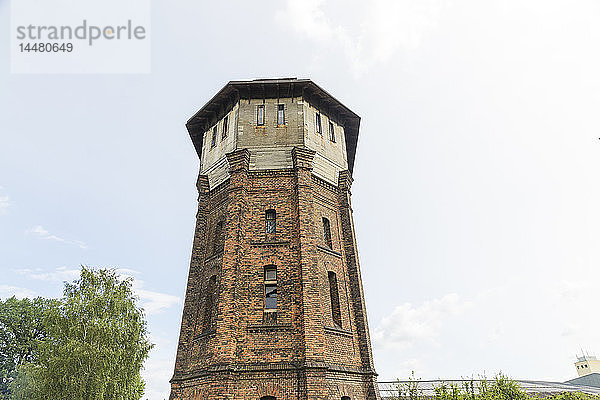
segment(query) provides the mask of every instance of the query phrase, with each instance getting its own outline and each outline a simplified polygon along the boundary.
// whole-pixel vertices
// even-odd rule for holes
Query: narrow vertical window
[[[285,113],[284,104],[278,104],[277,119],[277,124],[278,126],[282,126],[285,125]]]
[[[316,113],[315,116],[315,122],[316,132],[320,134],[322,134],[321,118],[320,113]]]
[[[260,126],[264,126],[264,105],[258,105],[257,108],[257,125]]]
[[[335,325],[341,328],[342,326],[341,312],[340,308],[338,287],[337,278],[335,273],[329,270],[328,275],[330,294],[331,307],[332,319]]]
[[[266,223],[266,233],[269,234],[275,234],[276,230],[276,211],[274,209],[270,209],[265,212]]]
[[[217,137],[217,128],[216,124],[213,128],[212,134],[211,147],[214,147],[216,145]]]
[[[265,297],[264,306],[265,310],[275,310],[277,307],[277,271],[275,266],[267,266],[264,270],[264,275]]]
[[[204,329],[208,330],[211,328],[213,317],[215,305],[216,291],[216,274],[210,277],[207,287],[206,294],[205,306],[204,325]]]
[[[219,221],[215,226],[213,242],[213,254],[223,251],[224,245],[223,223],[223,221]]]
[[[322,220],[323,226],[324,238],[325,242],[329,248],[332,248],[332,242],[330,224],[329,220],[323,216]]]
[[[335,134],[334,126],[333,122],[330,121],[329,124],[329,133],[331,143],[336,141]]]
[[[227,137],[228,133],[228,116],[225,116],[223,120],[222,135],[222,137],[223,139]]]

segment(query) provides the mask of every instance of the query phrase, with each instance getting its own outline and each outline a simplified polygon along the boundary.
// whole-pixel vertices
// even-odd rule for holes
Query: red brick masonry
[[[351,175],[346,171],[340,172],[337,187],[312,175],[313,150],[297,147],[292,151],[293,169],[249,171],[249,151],[245,149],[227,154],[231,177],[218,187],[209,188],[207,176],[199,175],[197,185],[199,194],[197,220],[180,335],[170,399],[239,399],[258,400],[266,396],[282,399],[339,400],[346,396],[352,399],[379,399],[372,357],[350,201]],[[273,265],[277,268],[277,306],[275,313],[265,311],[264,266]],[[342,326],[334,324],[328,272],[335,272]],[[270,209],[276,210],[276,232],[267,234],[265,228],[265,212]],[[332,248],[325,242],[322,219],[330,220]],[[219,234],[219,222],[223,228]]]

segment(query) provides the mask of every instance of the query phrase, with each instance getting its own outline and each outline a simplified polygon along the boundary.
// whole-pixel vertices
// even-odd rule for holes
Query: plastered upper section
[[[313,173],[323,179],[337,185],[339,171],[348,169],[344,132],[344,128],[331,120],[334,136],[331,135],[329,117],[300,98],[282,98],[280,99],[262,99],[240,100],[227,115],[207,130],[204,134],[200,170],[200,174],[208,175],[210,188],[214,188],[229,177],[229,168],[225,155],[231,151],[247,148],[250,152],[250,170],[280,169],[292,168],[292,148],[297,147],[306,147],[315,151]],[[277,124],[278,107],[281,103],[284,108],[284,124]],[[264,125],[258,125],[258,106],[264,106]],[[318,132],[316,126],[317,114],[321,116],[321,133]],[[223,135],[224,118],[228,119],[227,135]],[[213,130],[216,126],[216,140],[213,146]]]

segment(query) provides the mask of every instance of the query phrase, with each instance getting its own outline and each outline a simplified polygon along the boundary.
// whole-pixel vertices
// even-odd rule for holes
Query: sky
[[[204,2],[185,0],[151,3],[151,73],[142,74],[12,74],[10,67],[10,2],[0,0],[0,121],[0,297],[61,296],[64,281],[76,280],[80,265],[110,267],[135,278],[135,288],[148,319],[151,340],[156,344],[143,370],[147,384],[144,399],[168,399],[195,222],[198,159],[183,124],[229,80],[270,77],[299,77],[313,80],[362,117],[355,167],[352,199],[375,364],[380,380],[406,379],[412,371],[423,379],[490,376],[500,371],[516,379],[563,381],[575,377],[574,356],[583,350],[600,355],[600,246],[600,112],[600,2],[589,0],[421,0]]]

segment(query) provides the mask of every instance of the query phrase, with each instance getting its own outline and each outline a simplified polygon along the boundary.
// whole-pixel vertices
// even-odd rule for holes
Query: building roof
[[[293,98],[301,97],[337,123],[344,127],[348,165],[351,172],[353,169],[360,123],[361,118],[310,79],[283,78],[279,79],[261,79],[242,81],[230,81],[193,116],[187,121],[186,126],[199,157],[202,151],[203,133],[227,114],[240,99]]]
[[[523,391],[529,394],[537,394],[544,395],[571,392],[580,392],[595,395],[600,395],[600,388],[586,385],[579,385],[571,383],[573,381],[568,381],[564,383],[556,382],[525,380],[516,380]],[[448,385],[455,385],[462,389],[465,383],[473,382],[476,389],[482,380],[467,380],[461,379],[459,380],[424,380],[412,381],[417,383],[418,390],[426,397],[430,397],[435,395],[435,388],[439,387],[443,384]],[[398,385],[405,388],[411,381],[395,381],[397,382],[378,382],[378,384],[382,399],[394,399],[398,392]],[[494,383],[491,379],[488,383]]]
[[[592,373],[587,375],[586,375],[566,381],[565,383],[567,384],[576,385],[580,385],[600,388],[600,373]]]

